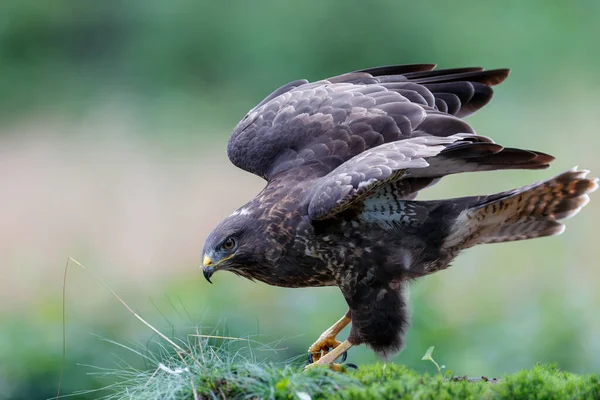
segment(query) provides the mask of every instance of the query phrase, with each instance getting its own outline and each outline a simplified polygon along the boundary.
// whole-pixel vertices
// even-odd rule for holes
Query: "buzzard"
[[[207,237],[203,251],[203,272],[208,282],[215,271],[226,270],[249,279],[284,287],[339,286],[349,308],[345,315],[323,334],[308,350],[311,365],[324,364],[339,370],[335,361],[354,345],[366,344],[384,358],[400,351],[409,321],[406,296],[408,281],[447,268],[460,251],[482,243],[506,242],[561,234],[565,226],[558,221],[575,215],[589,200],[588,194],[598,187],[597,179],[586,179],[587,171],[572,169],[546,181],[497,194],[428,201],[415,200],[418,192],[452,173],[513,169],[544,169],[555,158],[542,152],[504,147],[477,133],[462,119],[489,103],[493,94],[492,87],[507,78],[508,69],[485,70],[477,67],[435,70],[435,65],[423,64],[378,67],[354,72],[311,83],[306,80],[292,81],[270,94],[244,117],[234,130],[226,149],[231,163],[268,181],[262,192],[222,221]],[[337,341],[336,335],[351,322],[350,336],[343,342]]]

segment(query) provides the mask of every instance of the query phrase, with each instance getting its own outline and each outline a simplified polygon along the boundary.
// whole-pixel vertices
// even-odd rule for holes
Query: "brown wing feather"
[[[466,134],[461,134],[448,137],[423,136],[386,144],[364,152],[346,162],[315,182],[308,196],[308,213],[310,218],[314,220],[326,219],[374,195],[379,188],[386,185],[390,186],[385,192],[391,194],[390,205],[401,198],[409,197],[414,191],[430,184],[435,180],[443,176],[456,173],[505,169],[534,169],[545,168],[554,158],[545,154],[526,150],[504,148],[485,137]]]
[[[275,91],[250,112],[235,128],[228,145],[228,157],[237,166],[268,180],[275,175],[293,168],[311,165],[310,170],[316,177],[325,175],[353,157],[378,145],[423,135],[445,136],[475,132],[467,123],[458,119],[479,109],[491,99],[492,91],[489,87],[502,81],[507,76],[508,70],[484,71],[480,68],[463,68],[437,71],[432,64],[412,65],[380,67],[351,73],[312,83],[303,80],[292,82]],[[314,163],[321,165],[315,169]]]

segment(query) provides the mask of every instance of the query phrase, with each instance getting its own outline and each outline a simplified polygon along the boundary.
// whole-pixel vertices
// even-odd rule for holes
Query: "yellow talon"
[[[318,365],[328,365],[331,370],[338,371],[342,371],[343,367],[339,364],[334,364],[334,361],[345,353],[352,345],[347,340],[342,343],[335,338],[351,321],[348,313],[339,320],[331,327],[320,335],[319,339],[308,349],[310,363],[305,369],[311,368]]]
[[[319,339],[308,349],[308,353],[312,356],[311,362],[313,363],[318,361],[322,357],[326,355],[331,349],[334,349],[339,346],[341,342],[336,339],[336,337],[341,331],[345,327],[352,321],[346,314],[332,326],[320,335]]]
[[[352,344],[347,340],[338,345],[332,350],[328,352],[317,360],[305,367],[305,370],[311,368],[318,366],[327,366],[331,369],[335,371],[342,371],[343,367],[339,364],[336,364],[333,362],[345,352],[352,347]]]
[[[322,357],[329,353],[329,351],[334,349],[342,343],[333,337],[327,337],[320,339],[316,342],[309,348],[308,352],[312,354],[312,358],[313,362],[316,362]]]

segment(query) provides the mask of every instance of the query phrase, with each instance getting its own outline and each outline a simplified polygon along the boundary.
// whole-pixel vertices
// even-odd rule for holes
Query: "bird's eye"
[[[235,246],[236,242],[235,241],[232,237],[229,237],[228,239],[223,242],[222,247],[225,250],[232,250]]]

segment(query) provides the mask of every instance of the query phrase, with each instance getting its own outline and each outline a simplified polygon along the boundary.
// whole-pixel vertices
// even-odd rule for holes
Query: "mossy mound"
[[[422,375],[403,366],[395,364],[361,365],[359,370],[349,369],[341,373],[331,371],[326,368],[318,368],[305,372],[299,362],[282,365],[257,362],[236,352],[229,352],[223,348],[215,348],[208,346],[197,354],[166,357],[162,360],[147,358],[157,366],[146,371],[132,370],[111,371],[110,375],[119,377],[119,382],[104,389],[111,392],[105,399],[302,399],[433,399],[437,400],[452,399],[600,399],[600,374],[590,375],[579,375],[562,371],[553,366],[537,365],[531,369],[492,379],[484,378],[455,377],[449,372],[445,375]]]
[[[364,367],[352,375],[360,381],[360,386],[344,388],[335,398],[352,399],[379,399],[383,398],[396,399],[510,399],[600,399],[600,375],[583,376],[562,371],[552,366],[538,366],[496,379],[490,379],[483,377],[479,379],[469,379],[465,377],[448,377],[420,375],[401,366],[395,365],[373,365]]]

